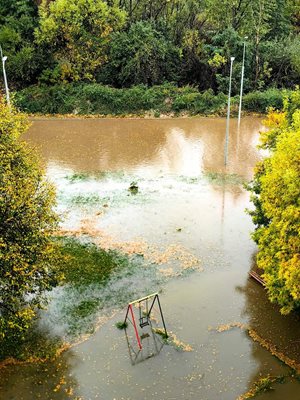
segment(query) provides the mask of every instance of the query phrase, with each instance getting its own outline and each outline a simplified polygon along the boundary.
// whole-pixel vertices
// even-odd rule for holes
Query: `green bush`
[[[44,85],[38,86],[32,86],[16,93],[15,97],[16,105],[22,110],[30,113],[57,114],[101,114],[106,115],[140,114],[151,111],[155,114],[162,112],[187,112],[192,115],[203,114],[225,114],[227,105],[227,94],[222,93],[216,94],[210,89],[204,92],[199,92],[197,88],[189,86],[179,87],[171,83],[149,87],[145,85],[139,85],[128,88],[119,89],[95,83],[93,84],[68,84],[48,86]],[[243,109],[247,111],[264,113],[270,107],[277,109],[282,108],[284,98],[289,92],[276,89],[270,89],[264,92],[255,92],[247,94],[243,97]],[[239,100],[238,96],[232,98],[232,111],[234,112]]]
[[[243,98],[243,108],[248,111],[257,112],[266,112],[268,108],[282,109],[283,105],[284,91],[277,89],[269,89],[263,92],[257,91],[246,94]]]
[[[215,95],[211,89],[204,92],[200,93],[194,89],[194,92],[187,93],[177,96],[174,102],[173,107],[174,111],[178,112],[186,110],[191,112],[193,114],[208,114],[217,113],[221,111],[225,108],[227,100],[227,96],[222,93]]]

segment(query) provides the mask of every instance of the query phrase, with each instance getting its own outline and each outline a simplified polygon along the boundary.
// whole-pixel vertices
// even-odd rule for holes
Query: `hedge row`
[[[29,87],[15,94],[16,105],[22,110],[29,113],[56,114],[96,114],[111,115],[142,114],[146,112],[153,112],[155,116],[164,113],[187,113],[191,115],[204,114],[210,114],[225,115],[227,106],[227,94],[221,93],[215,95],[211,89],[201,93],[196,88],[188,86],[180,88],[168,83],[164,85],[149,87],[142,85],[136,86],[126,89],[118,89],[98,84],[84,84],[76,85],[72,84],[51,86],[35,86]],[[265,113],[267,109],[271,107],[281,110],[283,103],[284,91],[276,89],[269,89],[264,92],[254,92],[246,94],[243,98],[243,111]],[[240,97],[236,96],[232,98],[232,113],[237,112]]]

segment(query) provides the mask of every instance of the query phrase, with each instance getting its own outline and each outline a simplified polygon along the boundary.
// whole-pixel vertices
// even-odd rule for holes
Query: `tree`
[[[299,145],[300,135],[300,108],[293,112],[291,124],[289,121],[289,109],[293,109],[286,100],[286,112],[280,112],[271,111],[267,122],[271,129],[263,135],[263,146],[273,150],[272,154],[260,164],[256,171],[255,177],[250,189],[252,193],[252,200],[255,206],[255,210],[250,212],[257,227],[253,237],[257,243],[259,250],[257,258],[257,266],[263,270],[263,275],[270,300],[280,305],[282,314],[286,314],[300,307],[300,190],[299,182],[300,178],[300,149]],[[299,101],[296,95],[295,100]]]
[[[113,35],[109,55],[109,61],[106,67],[107,75],[111,77],[109,81],[119,86],[129,86],[133,84],[144,84],[151,85],[161,83],[165,80],[169,80],[176,81],[179,68],[180,56],[180,51],[172,43],[168,41],[148,22],[140,22],[132,24],[128,32],[120,32]]]
[[[36,31],[36,40],[39,45],[49,46],[51,49],[57,64],[54,74],[59,76],[59,80],[66,81],[75,81],[84,80],[93,81],[95,73],[100,66],[105,62],[107,58],[106,51],[112,32],[117,31],[124,25],[126,13],[114,6],[110,6],[105,2],[101,0],[56,0],[48,4],[44,1],[39,9],[40,20],[39,27]]]
[[[42,307],[46,303],[42,293],[51,287],[56,278],[53,268],[55,257],[55,246],[52,241],[51,236],[57,225],[57,217],[53,209],[55,202],[55,194],[53,188],[46,180],[35,155],[26,144],[21,142],[19,138],[28,128],[28,124],[24,116],[16,111],[13,107],[9,108],[1,97],[0,102],[0,343],[1,353],[4,348],[3,343],[11,338],[23,333],[28,329],[37,309]]]
[[[8,0],[1,0],[0,5],[0,41],[4,54],[9,57],[6,66],[10,87],[15,88],[19,88],[36,82],[41,66],[46,62],[42,62],[41,51],[34,46],[34,30],[37,25],[38,16],[37,5],[31,0],[19,0],[12,2]]]
[[[206,0],[206,12],[208,20],[210,21],[217,30],[223,30],[227,28],[232,28],[238,31],[242,29],[244,21],[247,18],[252,1],[253,0]]]

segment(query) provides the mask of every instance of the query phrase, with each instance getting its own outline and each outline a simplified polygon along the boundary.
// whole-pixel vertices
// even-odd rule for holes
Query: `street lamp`
[[[242,99],[243,90],[244,72],[245,54],[246,46],[246,41],[248,38],[248,36],[245,36],[244,39],[243,55],[242,66],[241,80],[240,95],[239,105],[238,120],[238,129],[240,126],[241,115]]]
[[[8,86],[6,74],[5,67],[5,63],[7,59],[7,56],[3,56],[2,48],[0,44],[1,59],[2,61],[3,74],[5,87],[5,88],[7,104],[10,105],[10,99]]]
[[[231,91],[231,86],[232,74],[233,62],[235,58],[236,57],[231,57],[230,72],[229,86],[228,103],[227,112],[226,131],[225,144],[224,159],[224,163],[225,167],[227,164],[228,154],[228,150],[229,132],[229,127],[230,113],[230,109]]]

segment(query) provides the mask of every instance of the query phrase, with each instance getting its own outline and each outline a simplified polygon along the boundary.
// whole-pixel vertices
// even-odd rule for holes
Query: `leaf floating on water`
[[[78,238],[82,235],[86,235],[92,238],[94,243],[104,250],[115,250],[129,256],[134,255],[139,255],[145,258],[143,259],[152,264],[157,264],[159,265],[172,263],[173,274],[169,266],[160,269],[159,272],[166,277],[177,277],[191,270],[203,271],[199,260],[185,248],[183,246],[176,244],[172,244],[164,249],[152,244],[147,243],[144,239],[138,239],[134,241],[126,242],[122,242],[101,230],[95,227],[95,221],[88,219],[84,219],[81,223],[81,228],[74,230],[62,230],[56,233],[60,236],[70,235]]]
[[[170,332],[169,331],[167,337],[163,329],[158,328],[154,328],[153,331],[155,333],[161,336],[166,344],[174,346],[176,350],[180,351],[189,352],[193,351],[193,349],[190,345],[183,342],[178,339],[174,333]]]
[[[247,392],[237,398],[237,400],[244,400],[252,398],[257,396],[258,394],[272,390],[273,390],[272,385],[272,383],[283,383],[284,379],[284,377],[282,376],[276,377],[268,375],[265,377],[261,377],[258,381],[254,382],[253,387]]]

